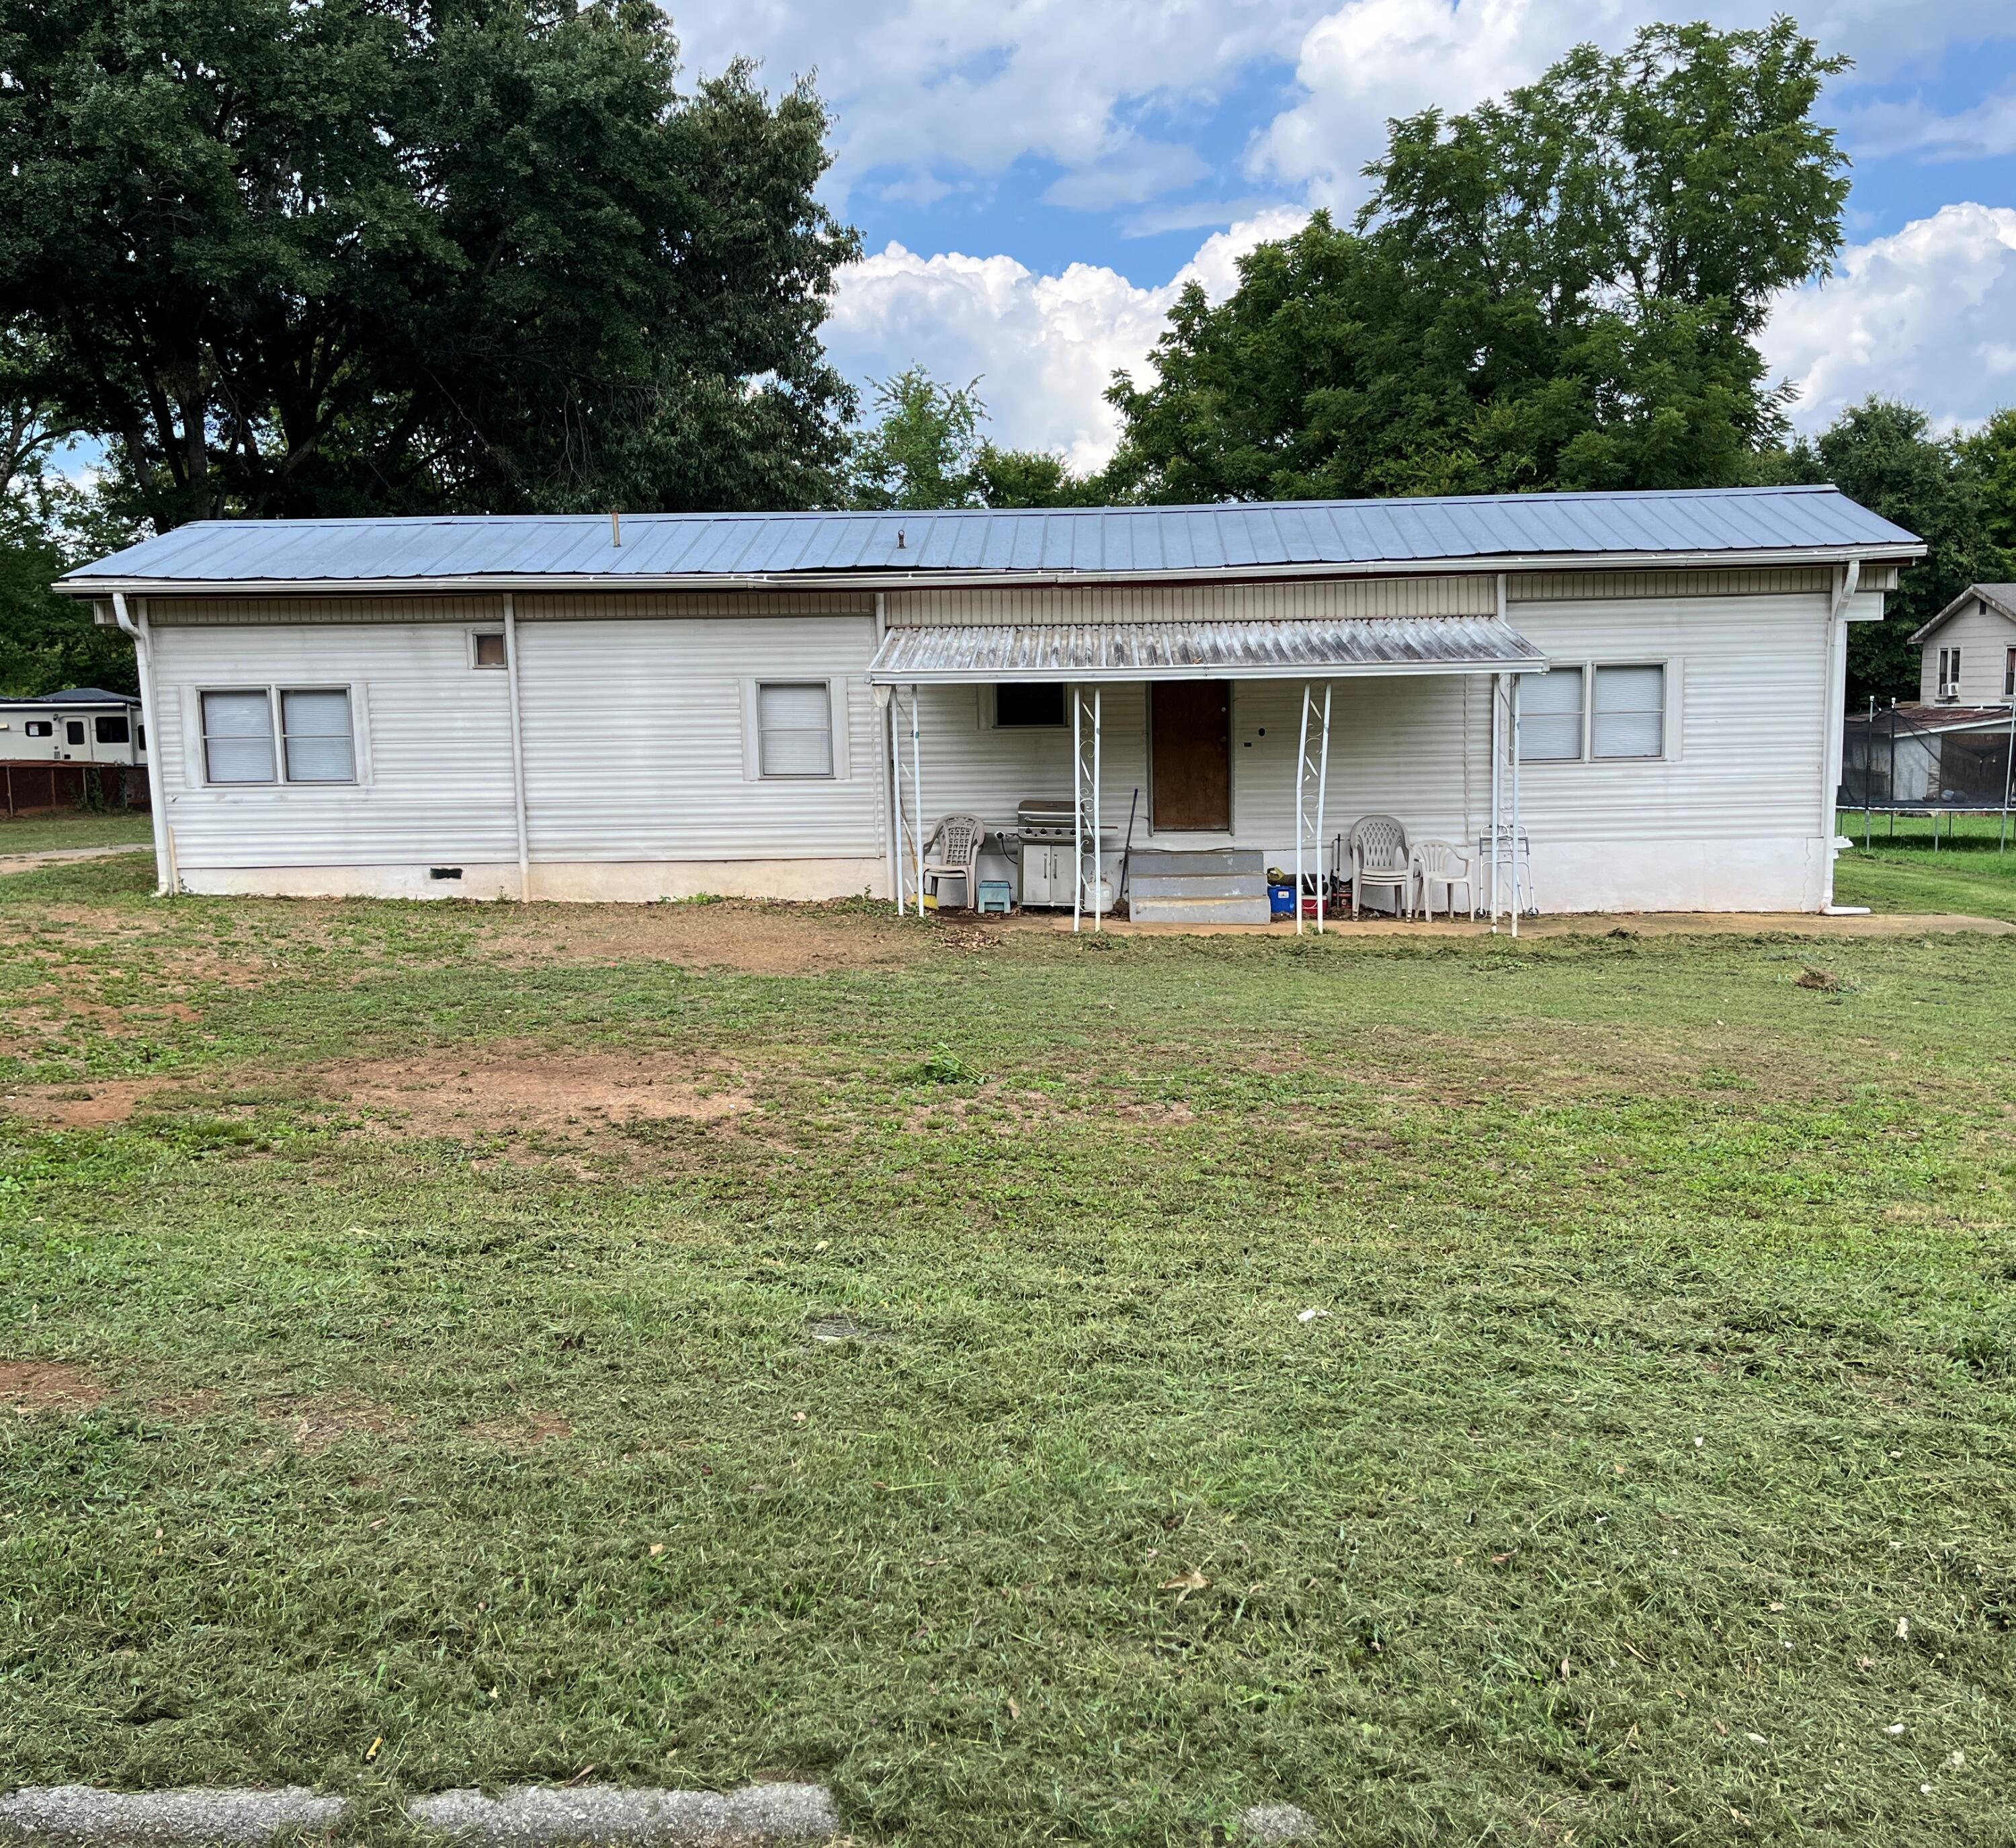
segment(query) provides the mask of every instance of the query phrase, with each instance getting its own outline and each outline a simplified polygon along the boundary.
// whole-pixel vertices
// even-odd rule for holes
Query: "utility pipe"
[[[164,762],[153,679],[151,637],[144,607],[137,618],[129,611],[124,593],[114,590],[110,599],[117,625],[134,643],[142,699],[142,722],[148,741],[149,807],[157,869],[157,895],[168,895],[174,889],[175,882],[172,865],[172,844],[166,814],[167,800],[160,769]]]
[[[507,696],[520,901],[528,903],[531,899],[528,821],[524,755],[519,671],[518,638],[516,627],[514,595],[506,593],[502,600],[507,687]]]

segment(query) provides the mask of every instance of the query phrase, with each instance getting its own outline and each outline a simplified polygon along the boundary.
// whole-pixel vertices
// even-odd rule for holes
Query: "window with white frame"
[[[834,774],[831,691],[826,682],[758,683],[757,709],[759,775],[765,778],[831,778]]]
[[[286,780],[291,783],[347,783],[355,781],[355,749],[349,693],[347,689],[283,690],[280,701]]]
[[[1589,755],[1593,759],[1645,759],[1661,758],[1665,753],[1665,673],[1662,665],[1597,665],[1593,671],[1589,729]]]
[[[350,693],[347,688],[209,690],[200,694],[205,780],[211,784],[331,784],[356,781],[356,751]]]
[[[1555,665],[1546,674],[1525,675],[1520,690],[1520,754],[1521,762],[1575,762],[1582,758],[1584,742],[1585,670],[1582,666]]]
[[[499,631],[474,631],[471,636],[472,666],[480,668],[502,668],[508,665],[505,632]]]
[[[203,692],[200,698],[206,782],[214,784],[271,784],[277,780],[270,696],[267,690]]]
[[[1520,760],[1527,763],[1657,759],[1665,755],[1666,672],[1662,664],[1556,665],[1546,674],[1524,677],[1520,689]]]
[[[2007,652],[2005,664],[2005,676],[2004,697],[2016,697],[2016,648],[2011,648]]]
[[[1937,696],[1941,700],[1957,699],[1960,668],[1960,650],[1958,647],[1942,647],[1939,651]]]

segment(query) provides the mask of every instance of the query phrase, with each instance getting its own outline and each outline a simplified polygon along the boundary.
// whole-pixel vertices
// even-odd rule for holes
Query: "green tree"
[[[818,344],[835,269],[858,246],[813,196],[826,164],[824,110],[805,88],[770,103],[742,66],[683,95],[669,25],[641,0],[0,0],[0,312],[46,342],[52,402],[108,445],[134,509],[162,528],[194,516],[632,506],[703,508],[829,504],[836,495],[852,398]]]
[[[1453,118],[1432,110],[1392,123],[1371,200],[1349,231],[1319,214],[1297,236],[1249,253],[1233,296],[1215,307],[1193,286],[1178,301],[1144,387],[1120,376],[1110,395],[1125,420],[1128,460],[1151,498],[1179,500],[1692,485],[1741,480],[1784,436],[1783,404],[1751,340],[1777,290],[1823,270],[1839,244],[1845,160],[1809,115],[1823,79],[1841,66],[1783,18],[1758,30],[1721,34],[1704,25],[1647,28],[1624,54],[1578,48],[1534,85]]]
[[[2003,555],[2005,571],[2016,565],[2016,406],[1998,410],[1979,430],[1962,440],[1960,449],[1977,472],[1982,497],[1984,528],[1989,542]]]
[[[1103,477],[1074,477],[1061,457],[1044,452],[1003,448],[981,435],[988,415],[976,378],[962,388],[940,382],[921,365],[913,365],[890,379],[872,384],[871,402],[879,417],[855,438],[848,504],[860,509],[910,510],[967,507],[1085,506],[1101,504],[1111,485]]]
[[[1915,699],[1920,686],[1921,651],[1910,643],[1912,633],[1973,582],[2003,577],[2012,564],[1992,539],[1982,471],[1967,444],[1935,435],[1924,412],[1902,403],[1874,398],[1843,412],[1821,435],[1791,451],[1793,478],[1831,481],[1853,499],[1924,539],[1928,555],[1900,574],[1899,588],[1888,596],[1883,622],[1853,625],[1849,630],[1849,693],[1851,710],[1868,700]]]

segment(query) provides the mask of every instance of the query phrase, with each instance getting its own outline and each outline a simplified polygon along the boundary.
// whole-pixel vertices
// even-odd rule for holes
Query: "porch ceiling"
[[[1226,621],[1179,621],[1102,624],[945,625],[891,629],[868,670],[871,683],[896,685],[1016,682],[1093,683],[1188,679],[1308,679],[1545,671],[1547,658],[1535,644],[1499,618],[1481,615]]]

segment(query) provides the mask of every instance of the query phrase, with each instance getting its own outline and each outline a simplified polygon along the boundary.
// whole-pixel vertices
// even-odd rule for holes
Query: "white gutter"
[[[142,703],[142,723],[147,736],[149,805],[157,871],[157,895],[168,895],[175,888],[171,838],[167,820],[167,798],[160,770],[164,761],[153,683],[151,643],[144,609],[137,618],[129,612],[124,592],[113,592],[111,600],[117,625],[134,641]]]
[[[1491,555],[1475,557],[1309,562],[1150,571],[880,570],[764,573],[609,574],[514,574],[391,578],[210,579],[92,577],[60,579],[51,587],[59,595],[101,597],[113,591],[164,594],[366,596],[394,593],[480,594],[632,590],[753,590],[814,593],[831,590],[921,591],[945,588],[1044,588],[1111,585],[1172,585],[1334,578],[1487,576],[1496,571],[1572,572],[1635,568],[1733,569],[1774,566],[1830,566],[1858,562],[1905,564],[1924,557],[1926,548],[1892,544],[1734,552],[1641,551],[1603,553]]]
[[[529,902],[531,897],[529,866],[528,823],[523,744],[518,650],[514,598],[507,593],[502,600],[506,661],[509,739],[520,902]]]

